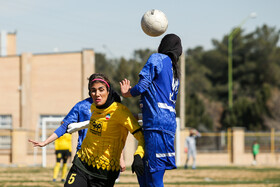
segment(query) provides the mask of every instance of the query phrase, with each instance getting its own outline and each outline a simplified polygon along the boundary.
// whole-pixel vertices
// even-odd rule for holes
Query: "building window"
[[[40,118],[40,127],[41,129],[43,124],[43,120],[44,118],[46,123],[45,126],[46,124],[46,129],[54,129],[58,128],[61,124],[61,121],[64,119],[65,115],[41,115]]]
[[[0,129],[12,129],[12,116],[10,115],[0,115]]]
[[[1,132],[0,137],[0,149],[10,149],[11,147],[11,134],[10,134],[12,127],[12,115],[0,115],[0,128]]]
[[[11,136],[2,136],[1,134],[0,139],[0,149],[10,149],[11,147]]]

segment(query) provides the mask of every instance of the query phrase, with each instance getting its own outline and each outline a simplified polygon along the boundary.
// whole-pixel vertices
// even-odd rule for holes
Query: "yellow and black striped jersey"
[[[118,171],[120,168],[120,156],[125,144],[128,135],[128,131],[133,134],[138,141],[138,146],[135,154],[139,154],[142,158],[144,155],[144,139],[142,131],[139,131],[141,128],[137,121],[127,107],[126,107],[120,103],[114,102],[108,108],[104,109],[98,109],[93,103],[91,107],[92,114],[87,134],[82,144],[81,149],[76,153],[82,162],[88,164],[87,168],[92,168],[92,171],[101,170],[114,171]]]

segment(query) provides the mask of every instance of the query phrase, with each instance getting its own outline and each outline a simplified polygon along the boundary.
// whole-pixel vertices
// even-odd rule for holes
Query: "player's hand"
[[[121,157],[120,162],[120,171],[123,172],[127,169],[126,168],[125,162]]]
[[[139,156],[138,154],[134,156],[134,160],[131,167],[132,169],[132,173],[133,173],[135,172],[137,176],[142,176],[144,172],[144,165],[142,160],[140,156],[140,154]]]
[[[27,140],[33,144],[33,147],[43,147],[47,145],[43,142],[39,142],[32,140],[28,139],[30,140]]]
[[[120,82],[121,92],[123,97],[131,97],[130,91],[131,87],[130,85],[130,81],[126,79],[125,79]]]

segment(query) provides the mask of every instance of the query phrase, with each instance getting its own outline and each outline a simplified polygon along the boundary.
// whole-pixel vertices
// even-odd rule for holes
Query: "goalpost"
[[[41,140],[43,141],[46,140],[47,136],[47,129],[55,129],[60,126],[61,122],[64,118],[62,117],[42,117],[42,136]],[[47,147],[45,146],[43,147],[42,148],[42,167],[46,167],[47,163]]]

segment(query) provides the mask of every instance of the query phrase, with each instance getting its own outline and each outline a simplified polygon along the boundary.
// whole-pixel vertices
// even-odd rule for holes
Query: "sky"
[[[153,9],[158,9],[165,13],[169,23],[168,28],[165,34],[174,33],[180,36],[184,50],[200,46],[207,50],[212,48],[212,38],[221,41],[224,36],[231,32],[232,29],[238,26],[245,20],[248,20],[241,26],[245,34],[255,31],[256,27],[261,27],[265,24],[280,31],[280,0],[274,0],[176,0],[172,1],[162,0],[142,0],[138,1],[128,0],[97,0],[0,0],[0,31],[12,32],[16,32],[17,40],[17,54],[28,52],[36,54],[37,53],[67,52],[80,51],[84,49],[92,49],[98,53],[105,53],[108,58],[117,58],[121,57],[132,58],[134,50],[143,49],[157,49],[161,39],[164,35],[157,37],[152,37],[148,36],[142,31],[140,22],[143,15],[146,11]],[[246,19],[252,12],[256,13],[257,17],[253,19]]]

